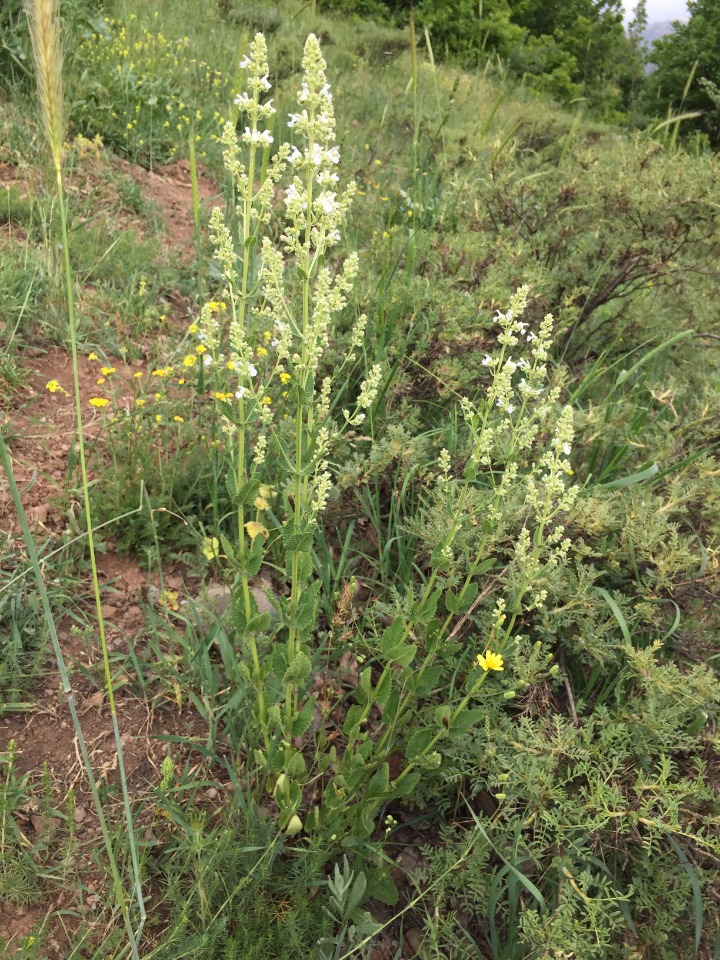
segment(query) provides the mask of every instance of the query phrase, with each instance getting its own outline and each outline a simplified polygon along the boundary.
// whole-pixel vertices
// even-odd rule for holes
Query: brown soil
[[[75,797],[75,857],[65,890],[56,891],[51,901],[27,906],[0,899],[0,939],[8,941],[11,954],[22,938],[42,926],[48,937],[43,956],[57,960],[65,955],[66,932],[79,924],[77,876],[88,889],[84,900],[85,922],[93,923],[105,901],[104,885],[92,858],[101,848],[100,830],[65,697],[51,655],[33,692],[34,708],[26,713],[0,713],[0,753],[5,752],[11,739],[17,744],[16,773],[36,784],[44,768],[52,784],[52,805],[62,812],[71,787]],[[54,347],[22,354],[26,378],[4,417],[14,473],[30,523],[39,542],[55,543],[68,525],[68,513],[80,514],[80,496],[68,489],[69,467],[74,455],[75,420],[72,366],[66,351]],[[125,769],[130,791],[135,803],[160,782],[159,768],[168,747],[164,735],[191,736],[202,731],[198,714],[182,711],[159,690],[151,705],[133,693],[135,678],[115,669],[117,716],[122,738]],[[74,695],[97,781],[116,789],[118,773],[112,721],[105,696],[100,646],[91,603],[79,602],[87,607],[87,629],[72,632],[72,621],[65,619],[57,626],[63,655],[72,672]],[[147,586],[156,582],[130,558],[115,554],[113,540],[106,540],[107,552],[97,557],[110,653],[127,650],[130,644],[140,656],[145,643],[142,603],[153,597]],[[158,206],[167,230],[162,239],[169,255],[194,256],[194,226],[189,165],[182,160],[153,174],[118,160],[117,164],[141,185],[146,198]],[[104,412],[88,404],[90,397],[113,394],[115,408],[130,402],[130,383],[140,364],[113,360],[112,382],[97,385],[103,363],[79,357],[79,378],[86,444],[91,445],[101,430]],[[67,837],[67,825],[61,819],[44,816],[33,800],[15,814],[15,824],[31,847],[49,830]],[[0,533],[10,534],[22,551],[19,524],[7,485],[0,472]],[[0,166],[0,183],[7,188],[14,184],[26,189],[11,166]],[[181,571],[165,571],[165,587],[183,592],[184,581]],[[217,195],[217,188],[206,176],[200,175],[200,196],[204,202]],[[123,816],[116,799],[107,813],[115,825]],[[90,583],[84,576],[74,598],[91,595]],[[151,802],[140,816],[140,829],[149,829]],[[54,379],[62,389],[50,393],[45,385]],[[6,238],[14,243],[20,239],[17,226]],[[59,909],[73,914],[58,919]]]
[[[192,256],[195,249],[195,229],[190,165],[187,160],[180,160],[152,171],[118,158],[114,161],[120,169],[133,178],[142,189],[145,197],[159,207],[165,226],[163,241],[166,247],[181,249],[184,257]],[[218,186],[203,173],[198,170],[198,191],[202,207],[201,222],[205,224],[210,206],[209,202],[221,196]]]

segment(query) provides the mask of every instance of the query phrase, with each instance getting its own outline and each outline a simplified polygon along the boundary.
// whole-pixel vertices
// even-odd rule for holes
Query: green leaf
[[[426,626],[434,616],[436,611],[438,602],[442,592],[441,589],[437,589],[430,595],[422,606],[417,612],[415,616],[417,621]]]
[[[411,795],[414,791],[421,777],[421,771],[417,770],[410,773],[397,785],[393,785],[392,792],[392,796],[397,799]]]
[[[486,710],[476,709],[466,709],[456,718],[451,727],[451,732],[454,736],[463,734],[486,718],[487,714]]]
[[[306,770],[306,763],[302,753],[299,751],[293,750],[289,758],[286,763],[286,771],[289,776],[296,777],[302,776]]]
[[[382,763],[376,772],[374,773],[367,786],[365,794],[365,799],[381,799],[386,795],[389,789],[389,763]]]
[[[384,672],[374,692],[374,701],[380,706],[385,707],[388,701],[392,688],[392,675],[390,671],[386,673]]]
[[[362,706],[355,704],[348,711],[343,726],[343,731],[347,736],[351,736],[352,731],[356,728],[359,728],[359,724],[364,712],[364,708]]]
[[[405,632],[405,626],[401,618],[396,618],[385,630],[381,639],[380,646],[381,652],[387,656],[388,652],[398,646],[402,639]]]
[[[314,537],[317,527],[314,521],[310,522],[302,521],[296,525],[294,519],[288,520],[283,529],[283,543],[286,551],[301,552],[309,553],[312,549]]]
[[[433,729],[420,729],[413,733],[407,743],[405,750],[406,759],[409,761],[421,756],[435,738],[437,731]]]
[[[313,718],[316,701],[314,697],[310,697],[303,705],[292,722],[292,735],[294,738],[303,736],[307,730]]]
[[[417,696],[426,696],[438,685],[444,669],[442,665],[436,665],[426,668],[421,677],[417,674],[410,679],[413,684],[414,691]]]
[[[311,659],[302,651],[298,651],[288,665],[282,680],[284,685],[291,685],[303,687],[309,677],[312,668]]]
[[[367,877],[366,898],[373,898],[386,905],[393,906],[398,902],[399,896],[398,890],[392,879],[384,869],[369,869],[367,872]]]

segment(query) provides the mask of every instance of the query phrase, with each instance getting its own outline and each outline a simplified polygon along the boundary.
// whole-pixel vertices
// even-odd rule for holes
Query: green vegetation
[[[442,4],[373,2],[266,7],[228,0],[68,4],[64,10],[64,77],[54,45],[55,3],[35,0],[35,66],[21,9],[9,3],[0,55],[0,175],[8,187],[0,205],[0,518],[0,945],[9,958],[106,958],[382,957],[619,960],[719,957],[717,764],[720,501],[718,482],[720,181],[713,123],[713,52],[699,42],[716,18],[712,5],[696,0],[688,26],[656,46],[657,72],[643,77],[642,4],[627,38],[616,2]],[[691,83],[674,67],[698,43]]]

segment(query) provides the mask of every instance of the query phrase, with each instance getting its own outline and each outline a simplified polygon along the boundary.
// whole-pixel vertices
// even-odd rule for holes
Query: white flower
[[[205,354],[203,358],[203,365],[208,368],[213,363],[211,355]]]
[[[307,83],[303,82],[301,91],[297,95],[298,102],[305,102],[308,98],[310,93],[309,88]]]
[[[338,164],[340,159],[339,147],[335,146],[326,152],[325,156],[328,161],[334,164]]]
[[[255,366],[251,363],[249,364],[248,365],[248,375],[252,378],[254,378],[257,374],[257,370]]]
[[[331,214],[335,212],[338,208],[338,204],[335,199],[337,194],[333,192],[325,192],[318,197],[316,201],[324,213]]]
[[[537,338],[535,334],[531,331],[526,338],[527,342],[531,342],[536,340]]]
[[[258,143],[267,146],[271,145],[273,142],[273,138],[269,130],[261,131],[254,129],[252,130],[246,126],[243,139],[247,142],[254,143]]]
[[[247,391],[244,387],[240,386],[236,392],[235,393],[235,397],[238,399],[242,399],[245,395]]]
[[[483,367],[484,366],[488,366],[492,364],[492,357],[488,354],[486,354],[482,362]]]
[[[239,64],[240,69],[245,69],[250,66],[252,62],[248,56],[246,55],[243,59]]]
[[[327,82],[322,88],[320,92],[320,96],[330,98],[331,100],[330,86]]]
[[[287,187],[285,194],[285,202],[287,206],[288,206],[299,198],[300,194],[295,184],[293,183]]]
[[[288,127],[291,128],[295,126],[299,122],[305,119],[305,114],[289,114]]]
[[[293,166],[295,166],[303,160],[303,155],[295,145],[292,149],[292,152],[289,157],[289,163]]]
[[[273,347],[277,347],[279,343],[279,340],[275,338],[271,340],[270,345]]]
[[[319,166],[323,163],[323,152],[322,148],[318,143],[314,143],[312,153],[312,161],[314,165]]]
[[[571,444],[568,442],[564,442],[562,446],[563,453],[567,456],[571,453]]]
[[[336,183],[339,181],[339,177],[336,173],[326,172],[321,170],[318,174],[316,178],[318,184],[322,184],[326,182],[331,182]]]
[[[253,98],[248,95],[247,92],[242,92],[235,98],[234,103],[242,109],[247,110],[251,108],[254,103]]]

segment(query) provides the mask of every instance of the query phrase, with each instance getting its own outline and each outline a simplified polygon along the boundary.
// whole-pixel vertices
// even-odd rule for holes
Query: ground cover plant
[[[717,159],[696,142],[686,151],[668,126],[631,133],[556,107],[513,81],[497,59],[472,68],[436,64],[432,32],[332,17],[307,5],[275,11],[238,3],[93,6],[90,16],[34,0],[0,63],[13,98],[0,103],[0,177],[7,186],[2,224],[0,488],[0,942],[9,957],[298,957],[677,958],[718,956],[717,659],[718,494]]]

